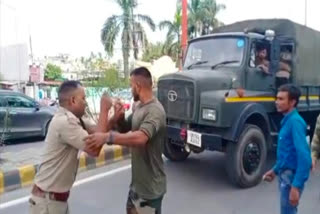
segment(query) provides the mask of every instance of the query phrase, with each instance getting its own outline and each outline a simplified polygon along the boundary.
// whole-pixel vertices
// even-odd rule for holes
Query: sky
[[[113,0],[0,0],[0,46],[8,45],[16,43],[29,43],[29,35],[31,35],[32,45],[34,55],[39,56],[50,56],[65,53],[75,56],[89,56],[91,51],[104,53],[103,47],[100,40],[100,32],[105,20],[112,15],[118,15],[122,12]],[[218,14],[218,19],[226,24],[248,19],[267,18],[287,18],[292,20],[301,24],[305,23],[305,0],[219,0],[216,2],[226,4],[226,9]],[[138,9],[133,12],[148,15],[157,23],[163,20],[172,20],[176,9],[176,0],[138,0]],[[318,11],[320,4],[320,0],[307,0],[307,24],[308,26],[320,31],[320,25]],[[165,32],[157,30],[155,33],[147,29],[147,35],[150,42],[165,41]],[[118,41],[115,48],[115,54],[116,58],[121,56],[121,43]]]

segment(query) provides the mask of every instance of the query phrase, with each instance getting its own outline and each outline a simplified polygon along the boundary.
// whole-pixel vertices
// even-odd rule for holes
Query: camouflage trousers
[[[160,198],[150,200],[148,199],[143,199],[138,196],[138,194],[131,190],[130,190],[128,195],[127,206],[126,204],[127,210],[127,214],[161,214],[161,208],[163,196],[159,197]]]

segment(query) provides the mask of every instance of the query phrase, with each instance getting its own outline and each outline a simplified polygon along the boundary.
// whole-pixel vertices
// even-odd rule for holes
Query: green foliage
[[[115,64],[111,64],[107,59],[103,57],[101,53],[96,54],[92,53],[91,53],[90,57],[87,58],[83,57],[79,60],[84,64],[85,69],[82,73],[83,77],[88,80],[85,84],[89,87],[93,87],[97,89],[98,90],[100,90],[100,88],[109,88],[110,90],[114,90],[118,88],[122,88],[127,87],[129,86],[128,81],[124,81],[123,79],[119,77],[119,73],[116,65]],[[101,91],[96,91],[99,92]]]
[[[188,9],[188,34],[189,38],[194,38],[200,35],[210,34],[214,28],[223,25],[216,17],[217,13],[225,9],[225,5],[221,4],[217,4],[215,0],[189,0]],[[182,18],[181,3],[182,2],[178,1],[176,11],[174,17],[172,21],[167,20],[160,22],[159,27],[160,30],[167,29],[167,37],[163,47],[162,53],[170,56],[173,60],[177,62],[177,67],[180,61],[181,51],[180,42],[181,32],[181,22]]]
[[[7,134],[10,133],[11,129],[11,125],[12,123],[10,115],[10,108],[8,107],[6,107],[5,111],[4,120],[0,122],[1,126],[3,127],[1,131],[0,140],[0,146],[3,145],[4,142]]]
[[[129,64],[130,50],[133,50],[135,59],[138,55],[139,49],[139,44],[141,44],[145,47],[148,43],[145,31],[141,23],[142,21],[149,26],[151,30],[155,31],[155,25],[153,21],[149,16],[138,14],[133,13],[134,9],[138,6],[135,0],[117,0],[116,2],[122,11],[122,15],[114,15],[108,18],[105,22],[101,31],[101,41],[108,56],[113,56],[115,43],[117,38],[121,37],[124,68],[124,74],[127,79],[129,75]]]
[[[80,58],[81,63],[84,65],[86,72],[90,73],[91,72],[100,72],[109,68],[112,66],[107,59],[103,57],[101,53],[98,53],[97,55],[91,52],[90,57],[87,58],[83,57]]]
[[[223,25],[216,17],[218,13],[226,8],[224,4],[219,4],[214,0],[190,0],[188,6],[189,13],[188,18],[188,31],[189,37],[194,38],[200,35],[204,35],[209,34],[211,33],[213,29],[222,25]]]
[[[48,80],[61,80],[62,78],[62,70],[59,66],[48,63],[45,69],[45,79]]]
[[[92,87],[103,88],[107,87],[108,88],[112,91],[115,91],[116,89],[127,88],[129,87],[129,81],[128,79],[124,79],[119,77],[119,73],[117,69],[113,67],[108,69],[107,69],[104,71],[102,76],[97,80],[92,81],[87,84],[87,85]]]
[[[173,21],[169,21],[167,20],[160,22],[159,27],[160,30],[166,29],[167,31],[167,37],[165,42],[163,46],[163,50],[162,52],[169,56],[176,62],[178,67],[179,59],[179,57],[181,53],[180,43],[181,31],[181,21],[182,17],[181,12],[181,8],[178,4],[177,6],[176,13],[175,13]]]
[[[160,42],[159,42],[155,44],[151,43],[150,42],[146,48],[143,53],[142,60],[147,62],[151,62],[156,59],[160,58],[161,56],[165,55],[164,50],[164,44]]]

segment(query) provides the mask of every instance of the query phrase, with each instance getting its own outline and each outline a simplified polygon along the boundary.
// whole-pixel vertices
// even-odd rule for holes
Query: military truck
[[[167,115],[167,139],[164,150],[164,156],[173,161],[185,161],[190,153],[199,153],[205,150],[217,151],[226,153],[226,170],[231,182],[242,188],[254,186],[260,182],[266,166],[267,155],[276,150],[278,132],[282,115],[276,112],[275,99],[278,86],[276,85],[281,57],[284,53],[288,56],[287,63],[291,69],[288,81],[300,87],[302,95],[297,109],[308,124],[308,135],[312,136],[316,119],[320,111],[320,32],[285,19],[262,19],[256,20],[243,21],[217,28],[212,35],[208,35],[193,39],[189,43],[181,72],[166,75],[161,77],[158,82],[158,98],[165,108]],[[257,52],[260,46],[266,48],[269,65],[269,75],[256,65]]]

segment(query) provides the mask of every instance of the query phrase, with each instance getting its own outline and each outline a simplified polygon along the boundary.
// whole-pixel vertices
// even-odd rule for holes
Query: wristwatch
[[[113,137],[113,131],[110,131],[109,134],[109,136],[106,143],[108,145],[113,145],[113,143],[114,137],[113,139],[114,135]]]

